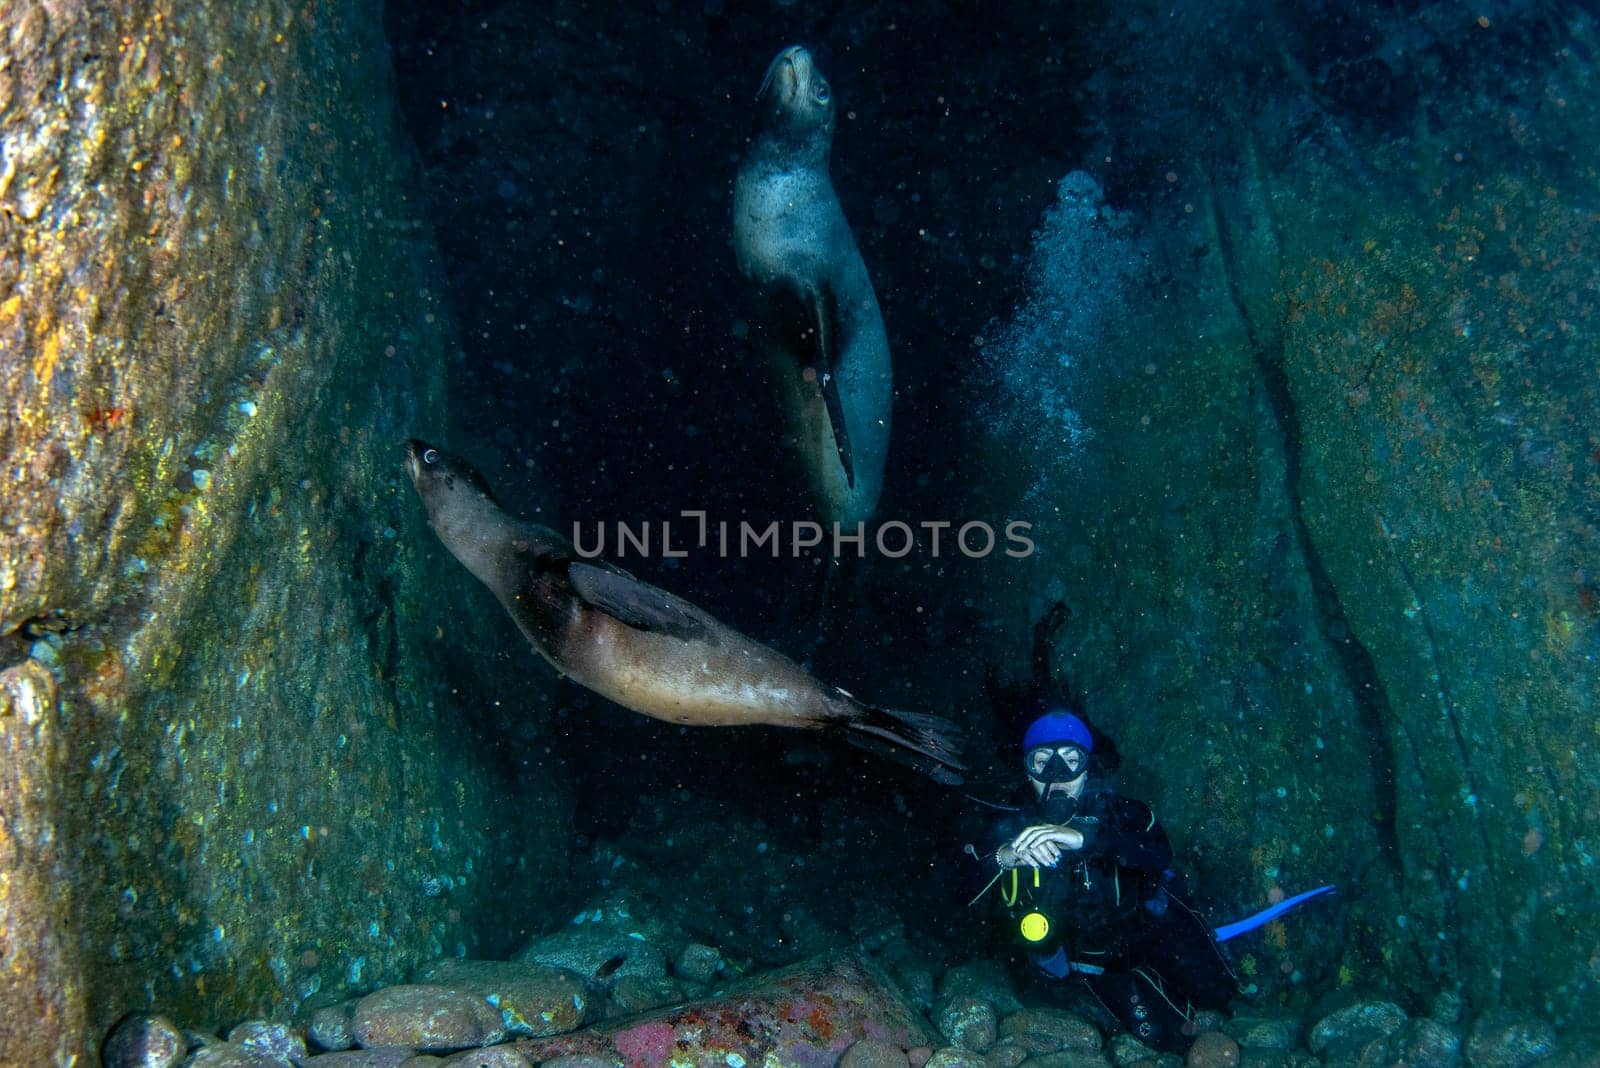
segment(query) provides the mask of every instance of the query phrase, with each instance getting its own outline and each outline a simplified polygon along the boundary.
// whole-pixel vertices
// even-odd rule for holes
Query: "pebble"
[[[319,1009],[312,1014],[308,1026],[309,1038],[324,1050],[333,1051],[347,1051],[356,1044],[351,1029],[353,1012],[358,999],[354,999]]]
[[[1048,1052],[1070,1049],[1085,1051],[1099,1051],[1102,1045],[1102,1036],[1093,1025],[1072,1013],[1051,1007],[1024,1009],[1006,1016],[999,1023],[999,1034],[1008,1037],[1030,1037],[1044,1044],[1047,1048],[1036,1052]]]
[[[910,1062],[905,1051],[893,1043],[877,1039],[865,1038],[856,1042],[846,1050],[839,1062],[839,1068],[910,1068]]]
[[[665,955],[656,947],[640,939],[635,939],[600,926],[585,925],[566,929],[536,940],[515,955],[515,962],[532,963],[574,971],[590,983],[607,986],[624,977],[637,975],[649,978],[663,978],[667,973]]]
[[[1461,1038],[1457,1031],[1436,1018],[1410,1019],[1393,1037],[1392,1053],[1396,1061],[1412,1068],[1454,1068],[1461,1063]]]
[[[619,1062],[614,1059],[592,1054],[567,1054],[542,1062],[541,1068],[619,1068]]]
[[[1224,1024],[1224,1031],[1238,1042],[1241,1047],[1286,1051],[1294,1048],[1298,1043],[1302,1025],[1298,1016],[1248,1016],[1240,1015]]]
[[[1522,1068],[1556,1053],[1557,1037],[1554,1028],[1544,1021],[1503,1010],[1494,1010],[1479,1018],[1472,1026],[1464,1050],[1467,1063],[1474,1068]]]
[[[720,951],[714,947],[700,943],[689,943],[680,953],[674,965],[674,973],[681,978],[696,983],[710,983],[721,970],[724,963]]]
[[[1125,1031],[1119,1031],[1111,1037],[1106,1046],[1106,1051],[1113,1063],[1121,1068],[1130,1068],[1139,1063],[1153,1060],[1156,1056],[1155,1052],[1143,1044],[1133,1035]]]
[[[1376,1038],[1385,1038],[1398,1030],[1407,1021],[1407,1015],[1401,1007],[1391,1002],[1379,1001],[1360,1001],[1337,1010],[1322,1018],[1312,1027],[1308,1041],[1309,1048],[1315,1054],[1326,1059],[1338,1058]]]
[[[583,1024],[588,1014],[590,997],[582,977],[573,972],[532,963],[464,960],[446,960],[435,964],[422,971],[421,980],[480,998],[498,1011],[508,1034],[521,1037],[544,1037],[574,1030]]]
[[[923,1068],[931,1058],[934,1051],[931,1046],[918,1046],[907,1050],[907,1057],[911,1068]]]
[[[129,1014],[113,1028],[102,1049],[103,1068],[172,1068],[180,1062],[187,1051],[188,1044],[177,1027],[164,1017],[147,1014]]]
[[[612,1010],[624,1014],[640,1013],[682,1000],[684,993],[672,977],[648,978],[636,975],[620,978],[611,989]]]
[[[932,970],[918,963],[910,962],[901,962],[893,970],[894,981],[909,1002],[925,1014],[933,1007],[935,993],[935,982]]]
[[[1186,1068],[1236,1068],[1240,1065],[1241,1053],[1239,1044],[1225,1033],[1218,1031],[1208,1031],[1197,1036],[1187,1053],[1185,1060]]]
[[[306,1068],[396,1068],[414,1055],[409,1047],[376,1047],[368,1049],[333,1052],[309,1057],[305,1063]]]
[[[990,1068],[1016,1068],[1025,1061],[1030,1054],[1028,1050],[1017,1044],[1014,1039],[1008,1038],[998,1042],[986,1052],[985,1057]]]
[[[997,960],[981,959],[962,963],[946,971],[940,980],[938,990],[942,998],[968,995],[980,998],[992,1004],[1000,1015],[1009,1015],[1021,1009],[1022,1005],[1016,996],[1007,969]]]
[[[998,1016],[994,1006],[985,1000],[968,995],[959,995],[943,1001],[935,1013],[934,1024],[950,1045],[979,1053],[985,1053],[994,1045],[998,1037]]]
[[[1290,1060],[1287,1051],[1262,1047],[1241,1046],[1240,1068],[1289,1068]]]
[[[481,998],[442,986],[422,984],[393,986],[381,989],[361,999],[353,1011],[351,1032],[362,1046],[406,1046],[423,1051],[447,1051],[493,1044],[505,1039],[505,1029],[499,1012]]]
[[[1465,1015],[1465,1000],[1459,992],[1445,990],[1438,993],[1433,999],[1429,1016],[1441,1023],[1449,1025],[1461,1024]]]
[[[532,1062],[516,1048],[508,1045],[499,1045],[468,1051],[446,1058],[442,1062],[443,1068],[532,1068]]]
[[[954,1047],[944,1047],[934,1051],[926,1063],[925,1068],[987,1068],[987,1062],[982,1055]]]
[[[293,1068],[290,1061],[257,1052],[229,1042],[218,1042],[206,1046],[191,1055],[183,1063],[186,1068]]]
[[[294,1063],[304,1060],[307,1056],[306,1043],[301,1035],[286,1025],[262,1020],[251,1020],[237,1025],[227,1036],[228,1042],[241,1046],[251,1051]]]
[[[1104,1054],[1078,1049],[1069,1049],[1034,1057],[1026,1062],[1027,1068],[1111,1068],[1110,1062]]]

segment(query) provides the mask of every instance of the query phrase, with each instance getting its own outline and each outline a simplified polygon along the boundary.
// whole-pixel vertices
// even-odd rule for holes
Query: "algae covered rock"
[[[1033,1007],[1023,1009],[1008,1015],[999,1021],[999,1035],[1010,1038],[1025,1039],[1040,1045],[1040,1052],[1064,1050],[1099,1051],[1103,1042],[1101,1034],[1092,1024],[1070,1011],[1049,1007]]]
[[[1432,34],[1404,63],[1416,89],[1379,105],[1384,121],[1346,122],[1308,78],[1327,5],[1315,5],[1226,121],[1189,141],[1182,111],[1155,109],[1126,131],[1106,133],[1120,154],[1183,141],[1175,156],[1225,159],[1168,172],[1173,197],[1142,202],[1114,229],[1062,190],[1035,242],[1022,308],[994,336],[1022,376],[1050,386],[1016,402],[1022,412],[1069,414],[1050,461],[1001,445],[990,486],[1015,502],[1043,492],[1061,519],[1036,533],[1052,596],[1083,606],[1059,636],[1092,707],[1124,753],[1123,784],[1160,812],[1199,900],[1218,911],[1249,908],[1323,882],[1339,882],[1374,856],[1382,878],[1363,868],[1361,893],[1239,943],[1245,993],[1284,991],[1301,984],[1382,989],[1420,1007],[1440,988],[1460,990],[1474,1007],[1505,1003],[1570,1027],[1600,1010],[1590,954],[1600,906],[1583,852],[1596,833],[1594,742],[1594,664],[1600,656],[1597,499],[1594,255],[1600,236],[1585,159],[1538,146],[1600,141],[1600,112],[1591,93],[1596,24],[1570,7],[1552,22],[1519,13],[1476,35]],[[1089,90],[1107,106],[1196,75],[1158,62]],[[1382,72],[1384,50],[1417,28],[1407,13],[1374,15],[1364,70]],[[1461,139],[1497,120],[1515,130],[1506,144],[1461,150]],[[1154,60],[1170,41],[1132,46],[1114,21],[1103,43]]]
[[[0,715],[0,805],[16,830],[0,840],[0,910],[9,917],[0,972],[0,1062],[84,1063],[127,1008],[155,1003],[179,1019],[235,1019],[268,1011],[284,1016],[321,990],[370,988],[460,944],[476,946],[501,862],[490,841],[492,784],[458,725],[465,678],[431,608],[455,579],[434,574],[424,526],[402,490],[397,444],[410,433],[443,431],[443,366],[454,346],[425,220],[408,204],[410,168],[390,104],[393,87],[379,3],[322,8],[278,1],[222,6],[190,0],[52,6],[5,0],[0,14],[0,406],[0,459],[0,689],[17,713]],[[548,854],[565,821],[557,784],[535,774],[520,789],[550,793],[529,849]],[[450,628],[466,649],[493,650],[500,639],[465,613]],[[537,890],[522,888],[523,922],[544,922]]]
[[[566,1055],[599,1056],[630,1064],[656,1064],[679,1058],[694,1064],[712,1056],[720,1063],[781,1063],[830,1063],[854,1043],[865,1038],[881,1039],[904,1049],[927,1043],[930,1035],[915,1011],[877,969],[854,956],[831,956],[743,979],[718,996],[555,1037],[520,1041],[517,1045],[532,1059],[542,1063]]]
[[[107,1068],[170,1068],[182,1060],[187,1051],[188,1044],[174,1024],[162,1017],[148,1014],[131,1014],[118,1023],[109,1036],[101,1051],[102,1064]]]
[[[987,1052],[998,1038],[998,1016],[992,1004],[974,997],[956,996],[945,1000],[936,1009],[934,1021],[941,1034],[953,1046],[981,1054]]]
[[[529,963],[463,960],[445,960],[423,969],[418,980],[474,995],[499,1011],[508,1036],[538,1037],[572,1031],[584,1022],[590,1003],[589,991],[582,977],[571,971]]]
[[[305,1063],[318,1068],[397,1068],[416,1054],[408,1047],[376,1047],[368,1049],[350,1050],[326,1053],[310,1057]]]
[[[384,988],[361,999],[353,1011],[351,1029],[353,1035],[362,1046],[404,1046],[423,1051],[448,1051],[497,1043],[504,1039],[506,1032],[498,1012],[480,997],[438,985],[412,984]]]
[[[1547,1022],[1513,1011],[1498,1010],[1487,1013],[1473,1024],[1464,1045],[1465,1060],[1473,1068],[1524,1068],[1557,1053],[1558,1042],[1555,1030]]]
[[[1407,1021],[1407,1015],[1401,1007],[1393,1003],[1380,1001],[1357,1001],[1323,1017],[1311,1027],[1307,1046],[1318,1056],[1335,1055],[1376,1038],[1386,1038],[1400,1029]]]
[[[304,1060],[308,1054],[304,1038],[298,1032],[284,1024],[261,1020],[253,1020],[239,1024],[228,1033],[227,1041],[252,1051],[294,1063]]]

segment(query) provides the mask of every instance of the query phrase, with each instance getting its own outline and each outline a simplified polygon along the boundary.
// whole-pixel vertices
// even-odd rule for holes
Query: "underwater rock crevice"
[[[1304,469],[1298,418],[1282,360],[1281,343],[1264,339],[1239,285],[1240,257],[1223,203],[1224,191],[1215,172],[1207,175],[1213,232],[1217,239],[1227,291],[1246,336],[1248,347],[1269,408],[1276,420],[1283,456],[1284,495],[1296,542],[1310,582],[1317,630],[1329,649],[1333,650],[1349,687],[1351,697],[1373,741],[1370,768],[1381,811],[1372,818],[1392,864],[1399,864],[1403,855],[1396,825],[1397,804],[1396,759],[1387,726],[1396,721],[1373,659],[1349,625],[1334,582],[1323,563],[1306,522],[1300,489]],[[1274,253],[1282,248],[1274,226],[1272,238]]]

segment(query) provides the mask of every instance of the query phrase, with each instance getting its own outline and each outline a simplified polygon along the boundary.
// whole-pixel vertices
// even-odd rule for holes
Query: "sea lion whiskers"
[[[798,46],[790,46],[779,53],[769,64],[755,98],[759,100],[765,97],[780,66],[787,61],[792,65],[793,57]]]

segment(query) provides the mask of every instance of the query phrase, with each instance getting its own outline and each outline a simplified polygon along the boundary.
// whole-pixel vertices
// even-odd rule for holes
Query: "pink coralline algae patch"
[[[660,1068],[669,1061],[675,1041],[674,1028],[668,1022],[658,1020],[646,1022],[615,1035],[614,1045],[628,1068]]]

